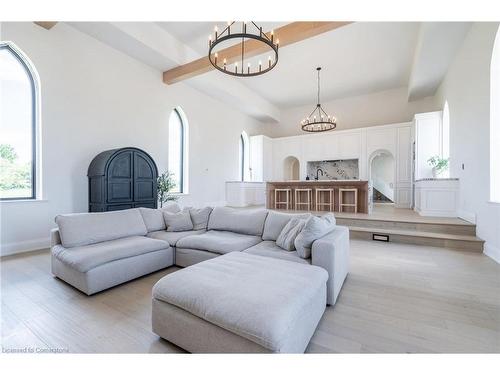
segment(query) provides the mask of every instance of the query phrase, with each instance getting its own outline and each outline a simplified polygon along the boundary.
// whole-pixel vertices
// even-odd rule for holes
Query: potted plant
[[[432,172],[433,178],[438,178],[438,176],[448,169],[449,162],[449,158],[442,158],[439,156],[434,156],[428,159],[428,163],[432,168]]]
[[[163,207],[163,203],[170,201],[177,201],[179,197],[170,192],[176,187],[176,183],[174,178],[174,174],[168,171],[158,176],[157,181],[157,187],[158,199],[160,203],[160,207]]]

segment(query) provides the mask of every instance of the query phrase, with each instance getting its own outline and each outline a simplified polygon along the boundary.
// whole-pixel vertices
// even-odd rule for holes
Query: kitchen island
[[[333,189],[334,205],[333,211],[339,211],[339,188],[352,188],[357,189],[357,213],[369,213],[369,190],[368,181],[356,180],[291,180],[289,181],[271,181],[266,183],[266,208],[275,209],[275,189],[290,189],[290,209],[295,209],[294,193],[296,189],[311,189],[312,193],[312,202],[311,211],[317,211],[327,210],[327,207],[315,208],[316,193],[316,189]],[[350,193],[345,193],[343,197],[343,203],[354,203],[354,194]],[[328,194],[320,193],[320,202],[324,203],[328,201]],[[353,212],[355,207],[343,207],[343,212]],[[305,205],[301,205],[300,209],[305,209]],[[280,209],[285,208],[281,204]]]

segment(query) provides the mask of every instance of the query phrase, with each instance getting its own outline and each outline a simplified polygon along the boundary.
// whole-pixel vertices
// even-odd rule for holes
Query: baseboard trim
[[[474,213],[461,210],[458,210],[457,215],[458,213],[458,217],[463,219],[473,224],[476,224],[476,214]]]
[[[46,248],[50,247],[50,237],[46,237],[48,238],[43,238],[13,243],[3,244],[0,251],[0,256],[5,256],[27,252]]]
[[[484,249],[483,253],[492,259],[496,262],[500,264],[500,248],[497,247],[490,244],[491,243],[486,242],[484,245]]]

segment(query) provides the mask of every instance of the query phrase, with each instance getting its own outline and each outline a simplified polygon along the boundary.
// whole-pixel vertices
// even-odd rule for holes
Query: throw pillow
[[[181,211],[181,209],[178,203],[176,202],[166,202],[160,210],[163,212],[167,211],[172,213],[176,213]]]
[[[166,228],[164,220],[162,211],[157,209],[141,207],[139,209],[140,211],[148,232],[158,231],[165,230]]]
[[[302,230],[306,222],[306,219],[293,218],[288,222],[282,230],[277,239],[276,242],[277,245],[285,250],[290,251],[295,251],[295,245],[294,243],[297,236]]]
[[[203,207],[205,208],[198,209],[194,208],[189,210],[189,211],[193,225],[193,230],[196,230],[207,229],[208,221],[213,208],[211,207]]]
[[[327,213],[321,217],[313,216],[307,220],[302,230],[295,239],[295,246],[300,257],[306,259],[311,257],[311,247],[313,242],[327,234],[335,228],[336,222],[334,215],[331,213]]]
[[[167,227],[167,232],[177,232],[193,230],[193,223],[189,212],[190,211],[186,209],[176,213],[173,213],[166,211],[163,212],[165,223]]]

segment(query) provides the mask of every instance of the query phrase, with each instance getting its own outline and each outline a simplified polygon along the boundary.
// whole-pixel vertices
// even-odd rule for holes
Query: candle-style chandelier
[[[217,25],[214,29],[214,38],[212,38],[212,33],[209,37],[209,46],[208,57],[212,65],[218,70],[229,75],[241,77],[248,77],[260,75],[270,71],[275,67],[278,61],[278,57],[279,39],[276,39],[273,31],[266,33],[255,22],[241,22],[241,27],[234,21],[230,21],[224,29],[219,33]],[[264,62],[260,61],[253,68],[249,59],[257,54],[265,54],[267,49],[269,53],[268,60]],[[241,48],[236,48],[231,42],[239,40]],[[231,47],[222,50],[224,44]],[[263,45],[256,48],[255,43]]]
[[[328,131],[332,130],[336,128],[336,118],[327,114],[321,106],[320,101],[320,75],[321,67],[316,68],[318,73],[318,77],[317,104],[315,109],[311,113],[308,117],[304,118],[301,122],[301,127],[303,131],[310,132],[321,132]]]

